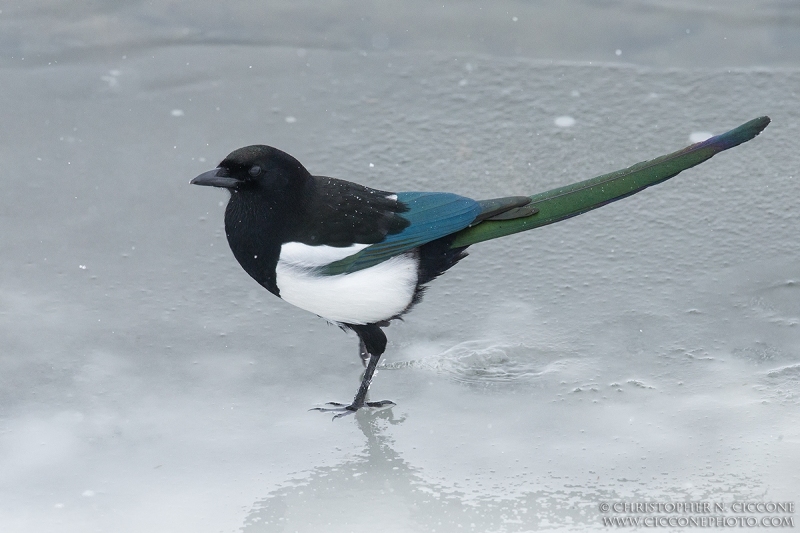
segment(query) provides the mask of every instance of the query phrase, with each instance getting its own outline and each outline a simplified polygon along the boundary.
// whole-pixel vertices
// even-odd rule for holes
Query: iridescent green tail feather
[[[652,160],[639,163],[628,168],[531,196],[531,208],[535,208],[535,214],[509,220],[487,220],[458,232],[450,247],[454,248],[461,247],[554,223],[586,212],[631,195],[675,176],[681,172],[705,161],[718,153],[753,139],[770,123],[769,117],[764,116],[750,121],[734,129],[678,151]]]

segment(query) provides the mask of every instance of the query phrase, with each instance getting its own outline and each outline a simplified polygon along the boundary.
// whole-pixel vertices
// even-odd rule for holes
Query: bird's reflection
[[[256,503],[246,517],[242,530],[247,533],[274,531],[436,531],[526,531],[554,520],[558,523],[594,523],[595,513],[574,502],[581,499],[576,493],[559,491],[529,492],[516,498],[508,497],[493,487],[485,497],[466,497],[465,493],[427,478],[419,468],[409,464],[393,446],[391,426],[402,424],[406,417],[396,417],[392,409],[375,412],[360,411],[353,418],[365,437],[363,453],[356,453],[339,465],[317,467],[289,481]]]

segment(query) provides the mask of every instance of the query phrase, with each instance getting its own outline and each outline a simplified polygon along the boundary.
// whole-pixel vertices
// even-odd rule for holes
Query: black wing
[[[338,247],[345,247],[354,243],[371,244],[380,242],[388,235],[400,233],[409,225],[409,221],[399,215],[409,209],[392,193],[369,188],[355,183],[322,176],[313,176],[313,180],[302,203],[304,212],[298,218],[298,223],[289,236],[289,240],[311,245],[324,245]]]

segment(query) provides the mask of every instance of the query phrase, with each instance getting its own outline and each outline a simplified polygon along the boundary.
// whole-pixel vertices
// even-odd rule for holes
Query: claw
[[[390,407],[396,405],[393,401],[387,400],[380,400],[382,401],[372,402],[366,402],[367,407],[379,408],[386,407]]]
[[[337,413],[333,416],[333,420],[353,414],[360,409],[364,407],[377,408],[387,408],[396,405],[395,402],[388,400],[380,400],[382,401],[370,402],[365,402],[362,406],[347,405],[337,402],[328,402],[324,405],[329,405],[333,407],[315,407],[308,410],[310,411],[328,412]]]

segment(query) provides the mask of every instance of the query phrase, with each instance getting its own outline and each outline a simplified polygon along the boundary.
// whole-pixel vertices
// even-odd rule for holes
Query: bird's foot
[[[382,400],[375,402],[365,402],[360,405],[353,404],[347,405],[336,402],[328,402],[324,405],[331,407],[320,407],[310,408],[311,411],[329,412],[338,413],[333,416],[334,420],[345,416],[353,414],[360,409],[364,407],[377,408],[387,408],[396,405],[395,403],[389,400]]]

